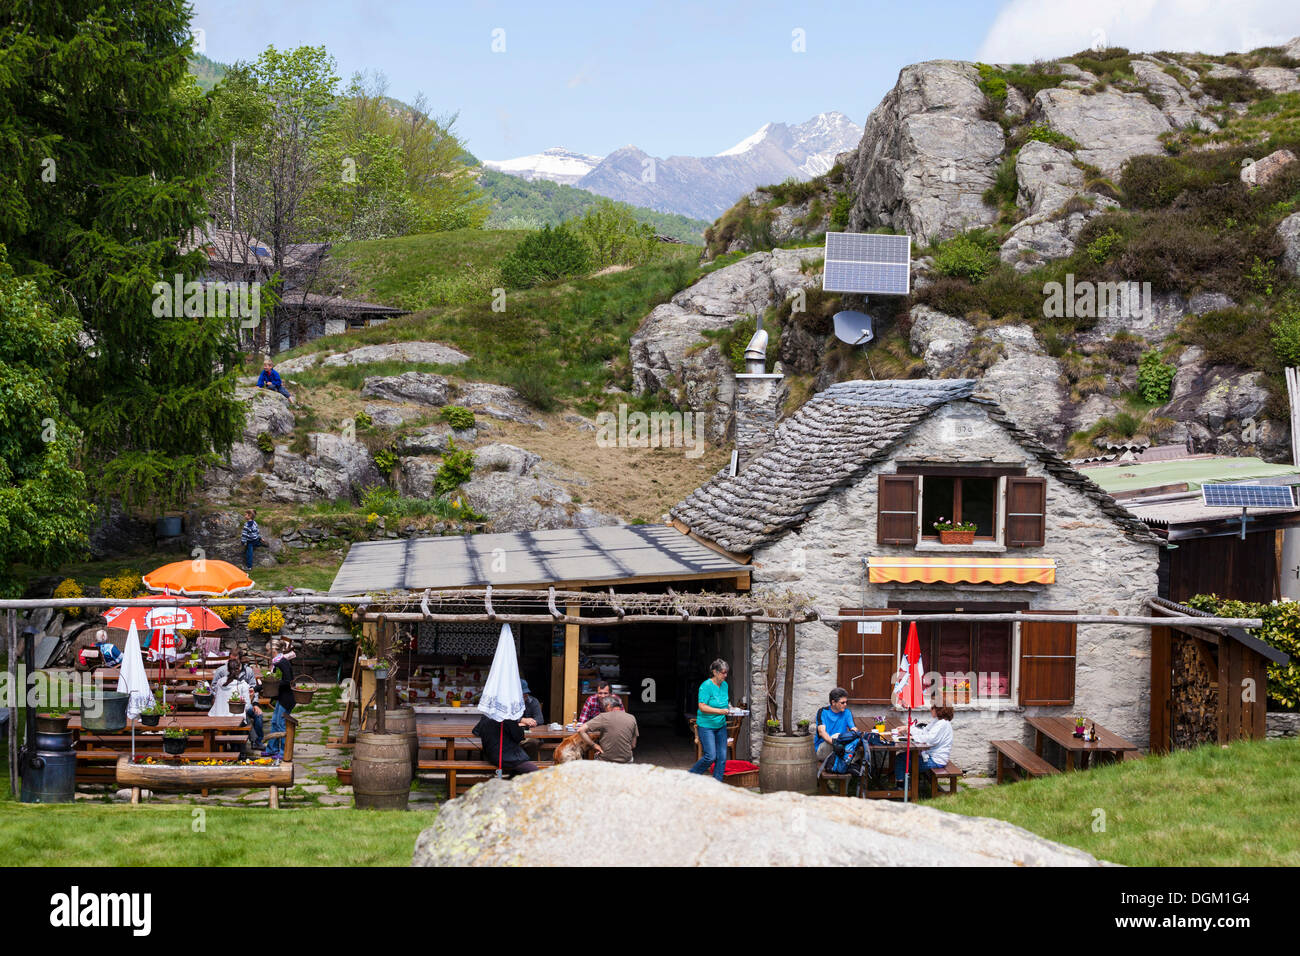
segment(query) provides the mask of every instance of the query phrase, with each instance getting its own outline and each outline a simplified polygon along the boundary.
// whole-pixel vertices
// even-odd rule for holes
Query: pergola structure
[[[866,616],[825,613],[793,593],[685,593],[670,587],[659,593],[623,593],[609,587],[597,590],[566,590],[553,587],[497,588],[490,585],[480,588],[426,589],[420,592],[388,591],[350,595],[286,595],[270,597],[176,598],[178,605],[209,607],[240,605],[251,607],[355,606],[354,619],[380,633],[386,621],[407,621],[564,624],[567,646],[576,654],[579,627],[592,625],[615,626],[642,623],[766,624],[772,628],[768,652],[776,653],[778,632],[785,631],[785,699],[792,693],[794,641],[788,639],[796,624],[819,620],[830,626],[859,621],[906,623],[918,619],[916,613]],[[0,611],[6,612],[7,688],[11,732],[9,736],[11,786],[16,793],[19,642],[18,612],[46,608],[61,609],[73,607],[101,609],[113,606],[157,606],[157,598],[118,599],[85,598],[0,600]],[[1153,616],[1078,615],[1077,622],[1143,627],[1218,629],[1258,628],[1263,624],[1259,619],[1219,618],[1160,606]],[[1051,617],[1027,612],[991,614],[930,614],[925,620],[1008,621],[1051,621]],[[31,659],[31,641],[26,641],[26,658]],[[24,688],[21,705],[28,707]]]

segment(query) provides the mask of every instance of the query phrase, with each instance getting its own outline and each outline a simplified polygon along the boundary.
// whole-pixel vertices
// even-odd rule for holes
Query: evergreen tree
[[[148,0],[118,5],[82,0],[49,3],[2,0],[0,16],[0,233],[16,272],[33,277],[51,300],[65,296],[80,315],[80,343],[65,387],[66,407],[84,435],[85,469],[98,496],[121,495],[128,503],[162,505],[181,501],[240,434],[243,412],[233,396],[238,360],[230,320],[215,316],[156,315],[154,285],[196,279],[207,261],[200,250],[183,257],[179,246],[204,219],[204,189],[222,155],[210,104],[188,72],[190,10],[183,0]]]
[[[17,279],[6,262],[4,248],[0,245],[0,596],[18,596],[22,588],[11,572],[14,562],[51,566],[75,557],[87,541],[86,530],[92,508],[86,503],[84,475],[73,466],[79,436],[60,409],[55,395],[67,374],[68,360],[73,353],[79,324],[73,315],[57,314],[39,295],[35,281]]]

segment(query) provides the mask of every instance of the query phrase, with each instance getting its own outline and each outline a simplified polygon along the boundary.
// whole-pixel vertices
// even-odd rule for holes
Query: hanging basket
[[[303,683],[295,682],[293,685],[293,691],[296,704],[309,704],[313,698],[316,689]]]
[[[142,725],[152,727],[158,726],[161,714],[141,714],[139,719]]]

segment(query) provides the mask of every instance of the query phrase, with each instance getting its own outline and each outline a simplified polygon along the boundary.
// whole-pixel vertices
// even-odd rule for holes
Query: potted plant
[[[1073,735],[1080,738],[1084,737],[1085,723],[1085,719],[1081,716],[1076,716],[1074,719],[1074,728]]]
[[[215,696],[212,690],[210,683],[206,681],[201,681],[196,684],[193,696],[194,701],[194,705],[197,709],[204,710],[210,709],[215,700]]]
[[[232,716],[237,716],[243,719],[247,705],[246,699],[238,693],[232,693],[227,704]]]
[[[770,735],[776,735],[780,730],[780,724],[778,720],[774,719],[768,719],[765,724],[767,733]]]
[[[292,686],[296,704],[309,704],[314,696],[315,688],[310,685],[306,677],[296,678]]]
[[[158,726],[161,717],[172,713],[174,709],[171,704],[160,703],[155,699],[148,708],[142,709],[140,717],[141,723],[147,726]]]
[[[378,680],[386,680],[393,666],[393,661],[386,657],[380,657],[374,662],[373,667],[374,676]]]
[[[938,531],[941,544],[973,544],[976,525],[971,522],[954,522],[942,517],[932,525]]]
[[[811,722],[810,720],[805,718],[798,721],[797,724],[799,733],[801,736],[805,736],[809,735]]]
[[[273,699],[277,697],[279,692],[279,687],[283,676],[281,671],[278,667],[274,667],[269,675],[264,675],[261,686],[261,691],[262,695],[269,699]]]
[[[345,785],[351,785],[352,779],[351,758],[345,758],[342,763],[336,770],[336,774],[340,784]]]
[[[449,690],[447,699],[451,707],[461,707],[462,703],[459,692]]]
[[[189,729],[173,725],[166,728],[163,733],[163,750],[170,755],[181,755],[185,750],[188,743]]]

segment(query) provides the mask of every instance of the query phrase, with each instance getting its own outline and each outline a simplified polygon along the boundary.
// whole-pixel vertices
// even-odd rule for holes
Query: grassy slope
[[[1042,836],[1075,847],[1112,862],[1136,866],[1300,866],[1300,833],[1295,826],[1295,793],[1300,781],[1300,740],[1238,742],[1224,749],[1214,746],[1022,783],[964,792],[937,805],[948,811],[1007,820]],[[1105,832],[1093,832],[1098,809],[1105,812]]]

